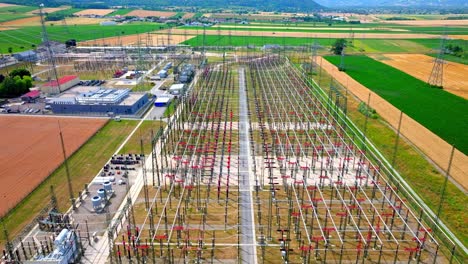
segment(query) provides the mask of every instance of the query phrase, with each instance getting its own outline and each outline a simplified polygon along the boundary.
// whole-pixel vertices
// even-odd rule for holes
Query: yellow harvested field
[[[221,30],[219,34],[226,36],[230,34],[230,32],[232,36],[255,36],[288,37],[306,37],[329,38],[348,38],[350,33],[332,33],[310,32],[273,32],[251,31],[244,31],[236,30],[238,31]],[[387,34],[383,33],[374,33],[356,32],[354,36],[355,39],[416,39],[435,38],[440,37],[436,35],[424,34],[398,33]],[[201,31],[193,30],[173,29],[171,34],[185,34],[185,31],[187,34],[194,35],[201,34]],[[218,30],[207,30],[206,33],[208,35],[218,35]],[[158,32],[167,34],[167,30],[163,30]]]
[[[395,24],[403,25],[420,26],[468,26],[468,20],[402,20],[398,21],[383,21],[384,23]]]
[[[130,35],[121,37],[117,37],[103,38],[94,40],[79,42],[77,46],[88,46],[103,45],[118,46],[122,45],[127,46],[138,46],[138,37],[140,37],[141,46],[146,46],[147,43],[151,44],[152,46],[167,45],[168,41],[167,35],[159,34],[150,34],[151,38],[148,41],[147,34],[141,34],[140,36],[136,35]],[[170,41],[169,45],[175,45],[195,37],[194,35],[186,35],[188,36],[180,35],[172,35]]]
[[[46,13],[50,13],[63,10],[70,9],[70,7],[68,6],[61,6],[63,7],[49,8],[43,8],[43,12]],[[40,14],[40,10],[38,9],[36,10],[34,10],[28,13],[32,14]]]
[[[170,17],[176,15],[176,12],[169,12],[159,11],[141,10],[134,10],[127,14],[127,16],[147,17]]]
[[[181,17],[184,19],[189,19],[195,16],[195,13],[186,13]]]
[[[115,11],[115,9],[87,9],[74,13],[74,15],[80,16],[93,15],[104,16],[111,13]]]
[[[435,58],[421,54],[385,54],[382,56],[373,56],[375,59],[400,70],[408,74],[425,82],[428,80],[432,70],[433,64]],[[466,99],[468,99],[468,66],[461,64],[447,61],[444,67],[444,79],[443,84],[444,90],[450,92]]]
[[[233,27],[249,29],[249,28],[256,29],[289,29],[293,31],[296,30],[326,30],[347,31],[351,31],[349,30],[358,31],[380,30],[395,31],[401,32],[405,32],[409,31],[405,29],[385,28],[364,28],[332,27],[300,27],[292,26],[288,27],[282,26],[266,26],[244,25],[235,25],[237,26],[229,25],[217,25],[214,27],[227,28],[231,28]]]
[[[450,38],[457,39],[468,40],[468,35],[450,35]]]

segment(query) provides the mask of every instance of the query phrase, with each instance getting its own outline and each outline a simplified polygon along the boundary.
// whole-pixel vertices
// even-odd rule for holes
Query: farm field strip
[[[466,123],[468,110],[468,101],[443,90],[431,88],[428,84],[388,65],[365,56],[348,56],[345,61],[346,65],[346,73],[351,77],[360,82],[364,86],[375,92],[396,107],[402,110],[406,114],[451,144],[455,144],[460,151],[468,153],[468,141],[463,135],[463,131],[468,131],[468,123]],[[337,66],[340,62],[340,58],[335,56],[326,56],[325,59]]]
[[[421,54],[384,54],[381,56],[370,56],[379,61],[402,71],[426,83],[431,73],[434,63],[435,58]],[[451,62],[446,62],[444,65],[444,82],[443,84],[444,90],[464,98],[468,100],[468,66],[462,64]]]
[[[402,120],[401,133],[421,150],[440,167],[444,168],[448,168],[448,158],[452,147],[437,135],[431,132],[421,124],[414,120],[405,113]],[[321,63],[323,68],[340,83],[345,84],[348,90],[364,102],[368,101],[369,94],[373,94],[370,101],[370,107],[376,110],[379,115],[383,118],[394,128],[398,128],[399,116],[400,110],[389,102],[375,94],[367,87],[352,78],[344,72],[339,72],[333,64],[323,59]],[[467,169],[466,164],[468,165],[467,156],[458,150],[455,150],[455,153],[450,174],[460,185],[466,185],[466,173]],[[421,89],[427,89],[427,92],[422,94],[425,96],[432,92],[439,93],[444,92],[451,98],[463,101],[464,99],[443,91],[429,87],[424,84],[423,87],[414,86],[415,93],[419,94]],[[389,75],[386,77],[379,77],[375,80],[385,80],[382,84],[389,84],[390,89],[402,89],[406,86],[391,85],[392,81],[397,77]],[[410,107],[420,107],[427,102],[415,104],[415,100],[417,95],[410,97],[412,101],[405,103]],[[462,111],[454,114],[456,116],[446,117],[463,120]],[[423,108],[426,111],[431,111],[435,109],[435,105],[431,103],[431,107]],[[455,133],[463,133],[461,129],[456,127],[455,131],[449,131]],[[452,102],[448,111],[457,105]],[[446,115],[446,110],[440,113]],[[352,71],[349,67],[347,72]],[[394,78],[389,81],[387,78]],[[382,70],[388,74],[387,70]],[[369,58],[364,61],[372,60]],[[380,63],[374,61],[371,63]],[[348,61],[347,67],[350,66]],[[432,118],[433,121],[438,119]],[[435,102],[440,104],[442,102]],[[436,98],[441,96],[435,96]]]

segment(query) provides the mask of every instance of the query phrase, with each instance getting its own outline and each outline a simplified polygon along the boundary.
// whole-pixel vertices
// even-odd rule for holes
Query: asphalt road
[[[240,202],[239,207],[241,220],[239,221],[241,234],[240,240],[241,246],[241,259],[242,263],[257,263],[255,233],[255,226],[253,214],[253,204],[252,197],[251,178],[253,175],[250,168],[250,159],[249,122],[249,118],[247,108],[247,101],[245,79],[245,73],[242,67],[239,71],[239,138],[240,142],[239,155],[239,174]]]

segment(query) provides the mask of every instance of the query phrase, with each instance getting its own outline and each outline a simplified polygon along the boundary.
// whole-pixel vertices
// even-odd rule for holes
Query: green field
[[[25,6],[8,6],[6,7],[0,7],[0,14],[4,13],[19,14],[30,12],[39,9],[39,7]]]
[[[219,28],[223,30],[240,31],[250,31],[255,32],[259,31],[268,32],[308,32],[312,33],[316,32],[329,33],[349,33],[353,32],[357,34],[362,33],[377,33],[396,34],[413,33],[440,35],[444,34],[451,35],[464,35],[468,34],[468,26],[432,27],[414,26],[383,24],[376,23],[362,24],[333,24],[330,26],[325,23],[288,23],[264,23],[243,25],[230,23],[223,23],[223,27]],[[203,27],[183,26],[181,28],[204,30]],[[211,27],[206,27],[206,30],[218,30],[218,26],[213,26]],[[392,29],[398,29],[404,31],[396,31]],[[341,29],[348,28],[348,30],[339,30]],[[301,29],[297,29],[296,27],[301,27]],[[275,28],[268,28],[270,27],[277,27]]]
[[[131,12],[132,11],[136,9],[118,9],[113,12],[107,15],[108,16],[118,16],[116,15],[124,16]]]
[[[468,131],[468,100],[462,98],[440,89],[430,87],[428,84],[401,71],[365,56],[349,56],[345,58],[346,73],[359,82],[376,93],[409,116],[436,134],[449,143],[454,145],[466,155],[468,152],[468,139],[465,132]],[[325,56],[326,59],[335,65],[340,65],[340,56]]]
[[[18,14],[4,13],[0,13],[0,22],[5,22],[20,19],[30,17],[33,15]]]
[[[439,47],[440,43],[440,39],[354,39],[352,44],[348,45],[347,52],[354,52],[363,53],[361,52],[373,53],[384,52],[382,53],[395,52],[422,53],[431,53]],[[244,46],[249,45],[262,46],[268,44],[274,44],[291,46],[310,45],[317,41],[317,43],[327,49],[334,43],[335,39],[331,38],[306,38],[284,37],[278,36],[274,37],[268,36],[228,36],[206,35],[205,40],[206,46]],[[199,35],[182,43],[194,46],[203,46],[203,35]],[[468,44],[467,40],[447,40],[446,44],[455,44],[464,47]]]
[[[206,46],[244,46],[249,45],[262,46],[268,44],[273,44],[293,46],[308,45],[312,45],[315,39],[309,38],[281,37],[277,37],[247,36],[226,36],[206,35],[205,40]],[[182,43],[196,47],[197,46],[203,46],[203,35],[199,35]],[[327,46],[331,45],[334,39],[316,39],[318,44],[322,45]]]
[[[129,24],[108,26],[92,25],[72,25],[64,26],[60,25],[48,26],[47,31],[50,39],[53,40],[63,42],[69,39],[75,39],[78,41],[91,40],[106,37],[113,37],[121,35],[127,35],[140,33],[144,33],[161,29],[167,27],[167,25],[155,23],[133,23]],[[0,31],[0,53],[7,53],[8,47],[12,47],[14,52],[26,50],[31,48],[31,45],[37,45],[41,43],[41,26],[30,26],[14,30]],[[20,48],[24,46],[24,50]]]
[[[0,22],[5,22],[29,17],[34,16],[31,14],[25,14],[31,11],[39,9],[37,7],[21,6],[8,6],[6,7],[0,7]]]

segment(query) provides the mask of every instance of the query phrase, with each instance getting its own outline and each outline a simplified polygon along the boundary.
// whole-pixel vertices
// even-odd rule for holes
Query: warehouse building
[[[79,84],[80,80],[78,76],[72,75],[68,76],[65,76],[61,78],[58,79],[58,82],[55,80],[49,82],[45,84],[41,87],[41,91],[46,94],[58,94],[67,90]]]
[[[118,115],[136,115],[145,106],[149,103],[150,99],[146,93],[133,93],[128,89],[107,89],[92,87],[77,86],[59,96],[47,99],[47,101],[54,113],[63,114],[79,114],[104,115],[111,113]]]

